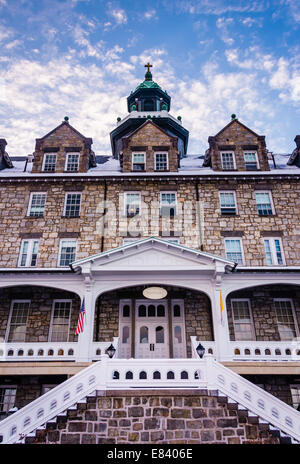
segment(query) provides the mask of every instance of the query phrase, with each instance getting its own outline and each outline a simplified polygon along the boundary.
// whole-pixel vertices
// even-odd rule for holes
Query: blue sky
[[[207,147],[207,137],[216,134],[229,121],[232,113],[237,114],[239,120],[260,134],[266,136],[267,146],[272,152],[290,153],[295,147],[294,138],[300,131],[300,0],[153,0],[149,2],[138,0],[114,1],[88,0],[0,0],[0,137],[7,138],[7,152],[12,155],[25,155],[33,152],[36,138],[40,138],[60,123],[67,114],[70,118],[70,123],[87,137],[93,137],[95,154],[110,154],[109,132],[115,127],[117,116],[123,117],[127,115],[126,98],[144,78],[144,65],[149,59],[153,66],[153,78],[172,96],[171,115],[181,115],[183,124],[190,132],[189,153],[203,153]]]

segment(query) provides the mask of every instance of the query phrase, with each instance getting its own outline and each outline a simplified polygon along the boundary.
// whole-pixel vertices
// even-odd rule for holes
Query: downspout
[[[200,249],[202,252],[204,248],[203,243],[202,227],[201,220],[200,202],[199,195],[199,181],[197,180],[195,184],[196,194],[196,201],[197,209],[196,214],[198,218],[198,220],[199,240]]]
[[[106,209],[107,191],[107,183],[105,179],[104,182],[104,202],[103,219],[106,213]],[[105,229],[104,224],[104,220],[103,220],[102,225],[102,229],[101,246],[101,254],[104,250],[104,235]]]

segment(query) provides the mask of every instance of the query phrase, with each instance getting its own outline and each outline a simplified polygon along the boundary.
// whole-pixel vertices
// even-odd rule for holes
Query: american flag
[[[84,299],[83,299],[79,315],[78,319],[77,326],[75,334],[77,335],[83,332],[84,326],[85,307],[85,304]]]

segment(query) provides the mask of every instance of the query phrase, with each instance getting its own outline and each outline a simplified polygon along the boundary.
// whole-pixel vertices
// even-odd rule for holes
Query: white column
[[[83,332],[78,335],[78,343],[76,361],[79,362],[88,362],[92,360],[92,348],[94,327],[95,307],[95,296],[93,290],[93,281],[89,279],[86,279],[85,286],[85,292],[84,296],[85,302],[85,309],[84,328]]]

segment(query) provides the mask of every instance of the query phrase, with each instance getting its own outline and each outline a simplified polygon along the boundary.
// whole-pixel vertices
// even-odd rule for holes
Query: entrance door
[[[166,300],[136,300],[135,325],[135,354],[136,358],[169,358],[170,354],[168,324],[168,306]]]

